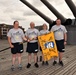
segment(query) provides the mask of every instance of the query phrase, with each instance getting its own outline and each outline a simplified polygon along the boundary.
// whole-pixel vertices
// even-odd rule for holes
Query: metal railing
[[[9,47],[5,48],[1,50],[0,51],[1,52],[5,51],[11,48],[12,47]],[[22,42],[25,43],[26,43],[26,41]]]

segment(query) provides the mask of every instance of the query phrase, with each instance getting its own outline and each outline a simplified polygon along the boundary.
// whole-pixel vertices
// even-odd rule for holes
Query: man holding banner
[[[54,37],[54,33],[53,32],[49,32],[49,33],[42,35],[38,36],[39,43],[41,47],[43,56],[44,56],[44,61],[48,61],[49,60],[53,57],[58,57],[58,53],[55,41]]]
[[[59,63],[62,67],[63,65],[62,59],[63,53],[65,51],[65,47],[67,40],[67,32],[66,28],[62,25],[61,24],[61,20],[59,19],[56,20],[56,25],[54,25],[51,29],[52,32],[53,30],[55,38],[58,51],[59,51]],[[54,57],[54,60],[53,65],[57,64],[56,57]]]
[[[40,31],[40,35],[46,34],[49,33],[48,28],[47,30],[47,26],[44,22],[43,27],[44,28]],[[44,63],[44,57],[42,52],[42,65],[46,64],[47,66],[49,64],[48,61],[45,61]],[[40,46],[40,51],[42,51],[41,47]]]

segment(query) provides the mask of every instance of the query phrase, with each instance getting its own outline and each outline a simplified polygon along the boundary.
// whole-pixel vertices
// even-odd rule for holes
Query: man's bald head
[[[35,23],[33,22],[31,22],[30,25],[31,28],[34,28],[35,27]]]

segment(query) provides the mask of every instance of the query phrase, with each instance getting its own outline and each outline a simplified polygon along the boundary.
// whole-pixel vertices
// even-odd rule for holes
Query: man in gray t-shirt
[[[11,69],[14,70],[15,62],[17,56],[18,59],[18,66],[20,70],[22,68],[21,63],[21,53],[23,53],[23,38],[26,42],[27,39],[26,39],[22,30],[22,29],[19,28],[19,22],[18,21],[14,21],[13,25],[14,23],[14,27],[11,29],[9,31],[7,35],[9,44],[11,48],[12,58],[12,65]]]
[[[63,66],[62,57],[63,53],[65,49],[64,45],[65,47],[67,40],[67,31],[65,27],[66,26],[61,25],[61,20],[59,19],[56,20],[56,25],[54,25],[51,29],[52,32],[53,30],[55,38],[58,51],[59,51],[59,64]],[[53,65],[54,65],[58,62],[54,61],[57,59],[55,57],[54,60]]]
[[[7,35],[7,36],[11,37],[11,41],[12,43],[23,42],[23,37],[25,37],[24,33],[23,33],[22,29],[18,28],[18,29],[13,28],[11,29],[10,29]]]
[[[34,43],[38,41],[39,40],[33,38],[37,38],[39,34],[39,31],[37,29],[33,28],[34,29],[31,28],[27,30],[25,34],[25,36],[29,38],[31,41],[28,42],[33,43]]]
[[[33,52],[34,56],[34,60],[35,62],[34,66],[38,68],[39,67],[37,63],[37,58],[38,46],[38,38],[37,40],[39,33],[39,31],[33,27],[35,26],[34,22],[31,22],[30,25],[30,29],[27,30],[25,34],[26,38],[30,40],[27,44],[27,47],[26,52],[28,52],[28,61],[27,68],[30,68],[31,64],[30,59],[31,61],[31,55]]]

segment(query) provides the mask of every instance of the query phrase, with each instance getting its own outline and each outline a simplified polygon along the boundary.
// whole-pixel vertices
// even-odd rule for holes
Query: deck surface
[[[11,71],[10,67],[11,69],[11,59],[12,57],[11,56],[10,49],[6,50],[7,51],[0,52],[0,75],[76,75],[76,46],[74,45],[68,45],[66,46],[66,50],[63,57],[64,66],[63,67],[58,64],[55,66],[52,65],[53,60],[52,58],[49,62],[49,64],[47,67],[46,65],[42,66],[41,62],[39,61],[38,60],[39,68],[35,68],[34,65],[34,61],[32,56],[31,66],[32,65],[29,69],[26,68],[27,62],[27,57],[26,48],[26,44],[25,42],[24,47],[25,51],[24,52],[22,55],[22,66],[23,66],[22,70],[19,70],[17,67],[17,63],[16,61],[15,71]],[[0,50],[5,48],[8,47],[9,47],[9,45],[7,41],[6,40],[4,41],[5,40],[0,40]],[[40,57],[41,53],[40,51],[38,54],[38,59]]]

